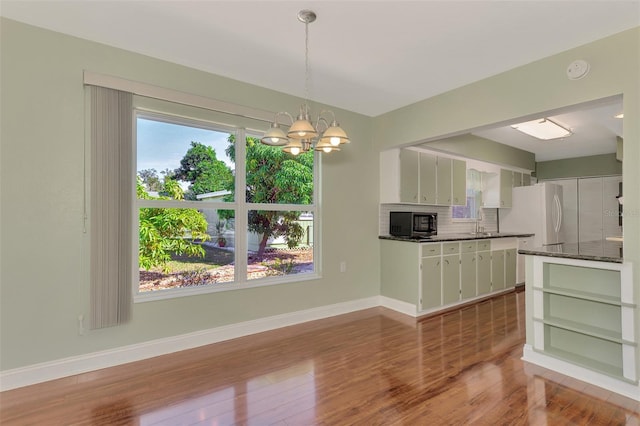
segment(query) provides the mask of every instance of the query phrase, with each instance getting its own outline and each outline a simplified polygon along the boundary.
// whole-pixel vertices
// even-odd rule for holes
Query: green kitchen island
[[[519,250],[519,254],[526,255],[526,341],[523,351],[523,360],[623,395],[640,401],[638,334],[639,330],[638,294],[634,294],[631,263],[623,261],[622,242],[594,241],[577,244],[566,244]]]

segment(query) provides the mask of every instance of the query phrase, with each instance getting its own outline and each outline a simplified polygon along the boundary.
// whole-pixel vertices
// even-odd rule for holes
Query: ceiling
[[[307,8],[317,12],[317,21],[309,25],[309,99],[369,116],[375,116],[563,51],[640,25],[640,0],[562,1],[360,1],[356,0],[330,1],[215,1],[47,0],[43,1],[1,0],[0,14],[8,18],[158,58],[301,97],[305,97],[304,58],[304,25],[295,18],[299,10]]]
[[[614,117],[622,112],[622,96],[617,96],[612,98],[578,106],[560,111],[543,114],[522,120],[549,118],[572,132],[570,136],[564,138],[549,140],[540,140],[516,130],[509,125],[489,128],[472,132],[473,135],[488,139],[534,153],[538,162],[560,159],[604,154],[615,153],[617,148],[617,136],[622,137],[623,119]]]

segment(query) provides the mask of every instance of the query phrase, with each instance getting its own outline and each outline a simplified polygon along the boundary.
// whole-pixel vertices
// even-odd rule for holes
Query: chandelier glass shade
[[[339,145],[350,142],[346,132],[340,127],[332,111],[324,110],[319,113],[314,124],[311,119],[307,103],[308,95],[309,68],[308,61],[308,24],[316,20],[316,14],[309,10],[301,10],[298,14],[298,19],[305,24],[305,94],[306,98],[304,104],[300,107],[300,111],[295,120],[292,115],[286,112],[279,112],[275,114],[274,120],[261,139],[262,143],[271,146],[281,146],[285,152],[295,155],[308,151],[312,149],[327,153],[340,150]],[[281,124],[278,120],[278,116],[286,116],[290,121],[290,126],[287,133],[281,128]],[[331,115],[330,120],[327,120],[326,115]]]

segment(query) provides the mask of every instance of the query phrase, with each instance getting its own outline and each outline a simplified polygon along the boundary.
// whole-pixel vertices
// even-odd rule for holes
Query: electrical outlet
[[[341,261],[340,264],[340,272],[342,273],[346,272],[347,268],[347,266],[346,261]]]
[[[80,314],[77,319],[78,323],[78,334],[80,335],[84,335],[85,331],[84,326],[84,315]]]

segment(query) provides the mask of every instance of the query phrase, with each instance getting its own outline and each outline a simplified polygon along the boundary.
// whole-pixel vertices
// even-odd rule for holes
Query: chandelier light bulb
[[[338,137],[331,137],[330,140],[331,145],[336,146],[338,146],[340,143],[340,138]]]
[[[323,152],[328,153],[329,153],[333,150],[332,149],[331,147],[324,147],[322,148]]]
[[[292,147],[291,150],[291,154],[295,156],[297,156],[300,152],[300,148],[296,147]]]

